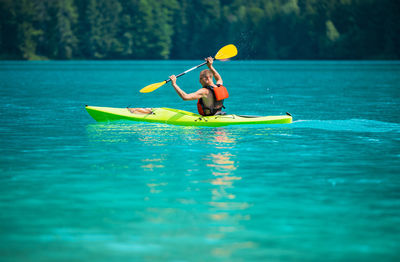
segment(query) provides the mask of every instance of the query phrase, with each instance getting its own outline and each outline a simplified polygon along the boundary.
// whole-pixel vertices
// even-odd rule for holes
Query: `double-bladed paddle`
[[[225,60],[233,57],[237,55],[237,49],[232,43],[221,48],[217,53],[214,58],[214,59],[221,60]],[[145,87],[140,90],[141,93],[148,93],[153,91],[157,89],[165,84],[171,80],[169,79],[163,81],[162,82],[154,83]],[[203,64],[198,65],[187,70],[175,76],[177,77],[177,78],[193,70],[206,64],[208,63],[206,62],[201,63]]]

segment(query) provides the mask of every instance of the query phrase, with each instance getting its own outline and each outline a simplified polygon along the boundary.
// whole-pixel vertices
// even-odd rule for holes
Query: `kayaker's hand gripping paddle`
[[[214,59],[221,60],[225,60],[233,57],[237,55],[237,49],[232,43],[221,48],[217,53],[214,58]],[[169,79],[158,83],[154,83],[145,87],[140,90],[141,93],[148,93],[153,91],[157,89],[165,84],[171,80]],[[208,63],[206,62],[201,63],[203,64],[198,65],[187,70],[175,76],[177,77],[177,78],[193,70],[206,64]]]

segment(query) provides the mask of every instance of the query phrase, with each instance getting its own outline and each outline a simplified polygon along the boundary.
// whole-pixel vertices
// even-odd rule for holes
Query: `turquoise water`
[[[169,107],[195,111],[195,102],[182,102],[169,84],[150,94],[141,94],[137,91],[151,83],[164,80],[169,74],[182,72],[202,61],[184,61],[82,62],[0,62],[0,155],[0,254],[3,261],[399,261],[400,254],[400,62],[319,62],[235,61],[215,63],[232,95],[226,102],[227,112],[240,114],[269,115],[292,113],[295,123],[288,125],[270,125],[215,128],[203,128],[123,122],[97,123],[86,113],[84,105],[119,107]],[[198,71],[187,74],[177,81],[186,92],[195,91],[198,87]]]

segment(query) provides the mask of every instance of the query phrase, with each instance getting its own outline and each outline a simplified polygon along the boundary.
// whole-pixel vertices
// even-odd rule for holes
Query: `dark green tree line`
[[[244,59],[400,59],[400,25],[399,21],[400,9],[400,1],[395,0],[195,0],[30,0],[0,0],[0,59],[7,59],[194,59],[212,54],[225,44],[234,43],[239,47],[239,58]]]

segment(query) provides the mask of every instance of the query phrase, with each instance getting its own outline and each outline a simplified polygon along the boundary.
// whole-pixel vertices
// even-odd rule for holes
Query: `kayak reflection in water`
[[[188,94],[179,87],[176,82],[177,79],[175,75],[171,75],[169,78],[171,81],[172,85],[177,93],[183,100],[187,101],[194,100],[198,100],[197,106],[199,114],[205,116],[225,114],[221,111],[223,107],[224,109],[223,103],[224,99],[229,97],[227,90],[222,84],[223,84],[222,78],[213,66],[213,58],[211,57],[206,58],[208,69],[204,70],[200,72],[200,77],[199,81],[203,87],[195,92]],[[152,108],[127,108],[131,113],[142,114],[152,114]],[[213,77],[216,81],[216,84],[214,84]]]

